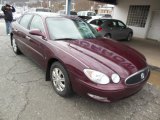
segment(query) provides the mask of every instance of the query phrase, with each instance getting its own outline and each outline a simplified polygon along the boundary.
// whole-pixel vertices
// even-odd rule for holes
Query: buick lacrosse
[[[146,58],[141,54],[135,50],[127,46],[113,40],[100,37],[95,29],[81,19],[75,16],[61,16],[56,14],[50,13],[46,13],[39,12],[35,13],[27,13],[23,15],[20,19],[13,23],[12,31],[11,36],[11,43],[13,50],[17,55],[22,53],[30,58],[42,67],[46,72],[46,80],[52,81],[53,87],[56,93],[61,96],[66,97],[70,96],[74,92],[80,95],[87,96],[96,100],[104,102],[111,102],[119,100],[125,98],[134,94],[141,90],[147,81],[150,75],[150,71],[146,62]]]

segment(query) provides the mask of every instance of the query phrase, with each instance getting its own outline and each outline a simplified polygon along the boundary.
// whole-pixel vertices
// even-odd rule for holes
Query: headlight
[[[99,84],[106,84],[110,83],[109,77],[102,73],[101,72],[89,69],[84,69],[84,72],[87,77],[92,81]]]
[[[119,75],[117,74],[112,74],[111,78],[114,84],[115,83],[119,83],[120,79]]]

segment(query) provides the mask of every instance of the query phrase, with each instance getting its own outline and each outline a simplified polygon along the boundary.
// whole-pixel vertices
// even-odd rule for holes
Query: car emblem
[[[141,79],[144,79],[145,76],[144,73],[141,73]]]

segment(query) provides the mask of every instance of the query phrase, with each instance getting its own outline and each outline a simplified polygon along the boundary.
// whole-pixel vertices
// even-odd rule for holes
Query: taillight
[[[99,32],[103,29],[100,27],[96,28],[97,31]]]

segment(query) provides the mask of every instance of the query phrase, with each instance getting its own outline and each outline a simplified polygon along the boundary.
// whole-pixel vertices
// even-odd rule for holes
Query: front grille
[[[137,84],[138,83],[144,81],[147,77],[149,73],[149,68],[148,67],[135,73],[128,77],[125,81],[126,84],[129,85]]]

